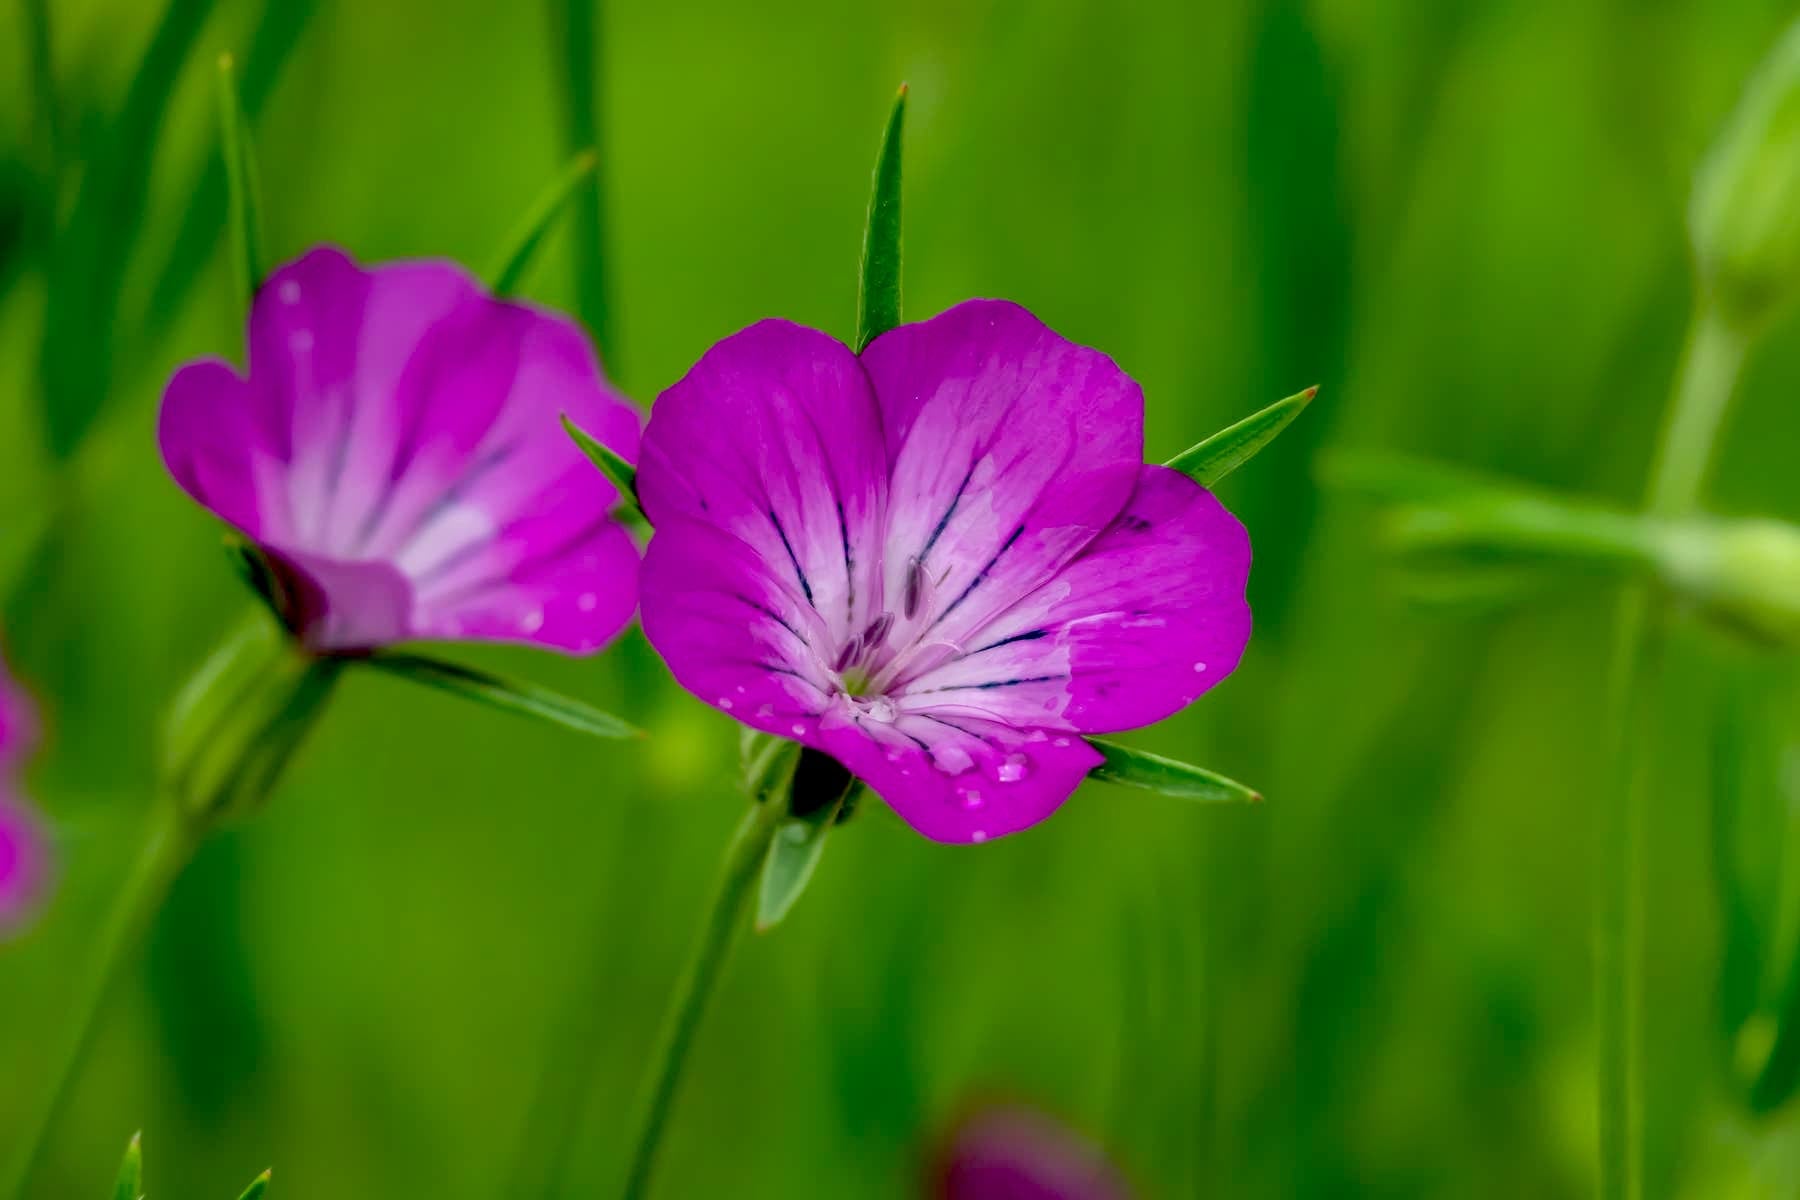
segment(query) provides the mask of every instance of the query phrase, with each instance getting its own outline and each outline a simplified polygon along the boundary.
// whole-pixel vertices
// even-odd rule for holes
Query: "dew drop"
[[[801,723],[796,723],[791,726],[792,733],[796,736],[800,736],[806,734],[806,726]]]
[[[545,619],[542,610],[533,610],[524,616],[520,622],[520,629],[527,634],[535,633],[542,628]]]
[[[723,711],[731,711],[734,706],[732,700],[726,697],[719,697],[715,704]]]
[[[981,808],[985,802],[981,793],[973,787],[961,792],[961,802],[964,808],[972,811]]]
[[[1192,667],[1196,673],[1204,673],[1207,669],[1207,664],[1204,662],[1195,662]]]
[[[282,282],[279,286],[277,292],[279,298],[285,305],[297,305],[301,297],[301,290],[298,282],[290,279]]]
[[[771,704],[766,703],[759,706],[756,711],[756,715],[760,718],[767,718],[772,716],[774,711]]]
[[[978,844],[985,842],[988,836],[986,832],[982,830],[977,830],[972,832],[971,839],[973,843]]]
[[[1072,745],[1072,740],[1067,737],[1058,737],[1053,740],[1052,745],[1058,748],[1066,748]]]
[[[597,595],[592,592],[584,592],[577,598],[577,605],[581,612],[591,612],[596,608],[598,601]]]
[[[295,351],[304,353],[311,350],[314,344],[314,337],[312,331],[305,329],[300,329],[291,334],[289,340],[290,347]]]
[[[945,742],[932,747],[931,754],[934,765],[940,770],[951,775],[958,775],[970,770],[973,765],[973,759],[967,751],[955,743]]]
[[[884,758],[890,763],[897,763],[901,761],[903,757],[902,751],[897,748],[889,748],[885,753]]]
[[[891,723],[896,719],[897,711],[892,701],[884,697],[878,697],[869,703],[867,710],[867,715],[874,720],[884,723]]]
[[[1015,783],[1025,779],[1029,771],[1029,761],[1023,754],[1011,754],[1001,763],[996,773],[1000,783]]]

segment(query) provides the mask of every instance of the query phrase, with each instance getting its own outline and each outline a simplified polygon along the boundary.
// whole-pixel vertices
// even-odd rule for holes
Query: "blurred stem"
[[[581,180],[574,191],[573,233],[577,311],[595,343],[608,378],[616,380],[619,376],[608,284],[609,263],[604,248],[605,219],[604,196],[598,169],[606,164],[599,112],[598,68],[600,31],[600,0],[549,0],[552,45],[555,58],[557,98],[561,108],[567,151],[572,156],[591,152],[598,167]]]
[[[653,1055],[649,1083],[638,1112],[630,1166],[623,1193],[626,1200],[640,1200],[647,1196],[656,1159],[679,1083],[697,1032],[742,919],[742,913],[787,807],[776,799],[759,797],[741,822],[725,854],[714,899],[690,959],[679,981]]]
[[[1609,689],[1608,737],[1613,773],[1600,814],[1600,899],[1597,907],[1596,996],[1599,1042],[1600,1200],[1639,1200],[1643,1193],[1644,1098],[1643,1019],[1645,908],[1645,826],[1660,694],[1658,643],[1663,610],[1647,582],[1628,585],[1619,599]],[[1748,341],[1703,298],[1694,315],[1649,480],[1645,507],[1658,518],[1685,515],[1697,506],[1719,432],[1743,364]]]
[[[32,124],[38,144],[36,148],[42,159],[40,166],[44,173],[48,210],[54,212],[58,191],[62,158],[61,122],[56,86],[49,0],[25,0],[23,7],[25,22],[32,100],[35,110]]]
[[[115,900],[73,1003],[68,1039],[57,1059],[37,1113],[28,1120],[15,1162],[11,1167],[0,1197],[22,1200],[44,1150],[46,1140],[66,1104],[96,1032],[98,1015],[126,959],[140,946],[173,881],[191,859],[205,832],[201,825],[186,816],[179,805],[167,798],[158,801],[134,864]]]

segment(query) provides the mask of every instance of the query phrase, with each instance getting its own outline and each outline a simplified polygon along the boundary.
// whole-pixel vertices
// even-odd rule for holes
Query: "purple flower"
[[[1127,1200],[1130,1194],[1125,1182],[1097,1148],[1048,1117],[1027,1110],[1004,1108],[985,1111],[959,1125],[936,1168],[934,1195],[943,1200]]]
[[[647,634],[685,688],[749,725],[827,752],[867,782],[917,831],[940,842],[979,842],[1028,827],[1053,813],[1101,758],[1079,735],[1141,727],[1177,711],[1234,670],[1250,635],[1244,593],[1251,553],[1245,530],[1208,491],[1177,471],[1142,464],[1142,390],[1105,355],[1065,341],[1016,304],[976,300],[877,338],[860,359],[825,333],[765,320],[717,344],[653,406],[637,483],[655,531],[644,564],[642,617]]]
[[[36,814],[16,791],[16,774],[21,760],[35,746],[37,727],[34,709],[25,693],[0,668],[0,937],[17,929],[34,912],[48,885],[50,874],[49,844]]]
[[[10,782],[0,782],[0,937],[15,931],[34,913],[47,888],[50,876],[50,855],[46,837],[36,814],[25,801],[11,794]]]
[[[563,411],[622,455],[636,453],[639,417],[606,383],[581,330],[562,316],[491,297],[459,267],[439,260],[362,268],[336,249],[320,248],[275,272],[258,294],[250,316],[248,377],[218,359],[190,363],[175,374],[164,395],[159,436],[167,468],[190,495],[259,544],[277,571],[283,618],[308,647],[321,652],[356,651],[410,638],[521,641],[578,653],[593,652],[622,628],[635,607],[638,554],[627,532],[608,516],[618,496],[558,428]]]

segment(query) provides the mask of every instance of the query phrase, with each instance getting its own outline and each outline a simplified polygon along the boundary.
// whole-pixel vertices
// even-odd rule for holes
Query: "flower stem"
[[[1599,1195],[1602,1200],[1639,1200],[1643,1193],[1644,1098],[1643,1023],[1645,864],[1644,839],[1659,692],[1658,647],[1662,611],[1648,583],[1628,584],[1619,598],[1609,679],[1608,740],[1613,772],[1600,815],[1600,894],[1597,906],[1596,997],[1599,1044]],[[1654,517],[1685,515],[1697,506],[1719,431],[1743,365],[1748,340],[1704,301],[1696,309],[1650,475],[1645,506]]]
[[[158,801],[135,861],[116,898],[73,1003],[73,1020],[36,1114],[28,1122],[19,1145],[18,1157],[9,1170],[0,1197],[22,1200],[43,1152],[46,1139],[66,1104],[96,1031],[98,1015],[125,961],[137,950],[175,878],[190,860],[201,839],[203,831],[173,801]]]
[[[716,894],[696,944],[668,1009],[652,1060],[652,1072],[638,1112],[631,1162],[623,1193],[626,1200],[642,1200],[648,1193],[656,1157],[688,1055],[740,923],[743,910],[786,806],[766,798],[754,803],[740,824],[724,856]]]

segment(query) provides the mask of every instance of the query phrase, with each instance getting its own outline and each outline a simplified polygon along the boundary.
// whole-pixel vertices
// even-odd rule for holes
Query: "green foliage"
[[[623,518],[640,525],[648,524],[637,498],[636,468],[619,454],[594,438],[565,414],[561,417],[562,425],[569,436],[613,485],[620,497],[619,512]]]
[[[416,653],[397,651],[380,651],[354,661],[358,664],[505,711],[523,715],[595,737],[611,739],[644,737],[643,731],[609,714],[570,697],[528,682],[507,680],[481,670]]]
[[[877,336],[901,324],[902,210],[902,139],[908,88],[902,84],[894,102],[874,167],[863,245],[858,300],[857,332],[854,347],[859,354]]]
[[[1259,793],[1233,780],[1205,769],[1101,738],[1089,738],[1089,743],[1103,754],[1105,761],[1090,773],[1093,779],[1205,803],[1262,803],[1263,797]]]
[[[577,192],[592,178],[597,166],[597,155],[591,150],[584,150],[577,155],[533,204],[509,238],[487,277],[494,295],[512,296],[536,259],[545,237],[557,219],[571,203]]]
[[[1316,386],[1278,401],[1204,440],[1169,461],[1166,465],[1187,474],[1208,489],[1257,454],[1280,434],[1317,395]]]

